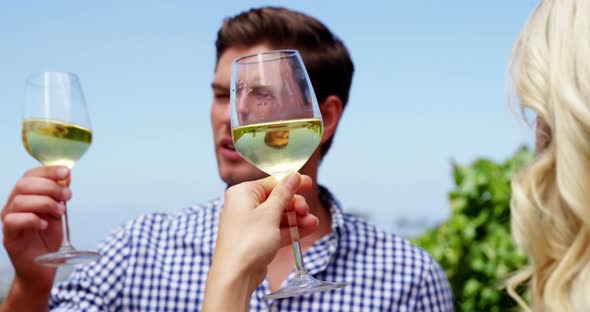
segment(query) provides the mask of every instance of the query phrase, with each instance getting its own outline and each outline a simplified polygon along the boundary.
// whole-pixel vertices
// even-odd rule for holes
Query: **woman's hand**
[[[274,177],[239,184],[227,189],[225,197],[225,203],[221,213],[219,229],[212,264],[207,283],[205,298],[204,310],[211,309],[211,311],[221,308],[217,303],[221,302],[233,307],[245,305],[246,310],[251,294],[267,275],[267,266],[272,260],[280,247],[290,244],[291,240],[288,218],[288,213],[295,213],[297,224],[297,228],[301,237],[308,235],[318,227],[318,219],[309,213],[309,207],[304,197],[294,194],[301,188],[310,187],[312,183],[309,177],[295,173],[288,176],[279,183]]]

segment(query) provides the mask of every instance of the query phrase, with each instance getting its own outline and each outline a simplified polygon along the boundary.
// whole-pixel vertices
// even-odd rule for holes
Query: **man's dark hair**
[[[225,19],[218,33],[216,41],[216,65],[224,52],[231,47],[247,47],[259,44],[266,44],[273,49],[295,49],[299,51],[304,62],[314,89],[318,102],[323,103],[328,96],[333,95],[338,96],[343,104],[343,110],[347,104],[354,70],[354,66],[348,51],[341,40],[334,35],[324,24],[311,16],[284,8],[274,7],[264,7],[249,10],[230,18]],[[321,147],[321,158],[327,153],[333,141],[333,136]]]

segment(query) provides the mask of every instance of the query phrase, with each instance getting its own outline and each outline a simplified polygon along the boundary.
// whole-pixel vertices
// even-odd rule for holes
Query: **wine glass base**
[[[74,249],[68,249],[66,250],[60,250],[56,252],[43,255],[36,258],[35,257],[35,261],[40,264],[52,267],[57,267],[61,266],[74,265],[84,264],[98,260],[101,256],[98,252],[88,251],[81,251]]]
[[[278,290],[272,293],[263,296],[262,299],[267,300],[298,296],[324,291],[332,290],[345,287],[348,284],[344,282],[331,282],[321,281],[314,278],[308,275],[305,275],[301,277],[295,277],[289,280],[285,286]]]

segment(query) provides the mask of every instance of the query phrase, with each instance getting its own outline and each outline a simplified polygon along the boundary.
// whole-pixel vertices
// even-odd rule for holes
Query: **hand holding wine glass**
[[[230,94],[232,135],[235,148],[241,156],[258,168],[280,180],[285,176],[300,169],[319,146],[323,133],[323,125],[319,108],[313,89],[299,53],[294,50],[280,50],[261,53],[236,59],[232,65],[231,88]],[[317,280],[307,273],[304,266],[295,214],[291,211],[288,216],[295,259],[296,273],[288,282],[286,286],[271,294],[266,295],[263,299],[276,299],[344,287],[347,283],[334,283]]]
[[[272,261],[280,247],[287,246],[292,242],[289,233],[290,228],[286,216],[286,210],[295,211],[298,228],[302,238],[319,228],[318,218],[310,213],[305,197],[295,194],[298,190],[309,189],[312,185],[311,177],[294,173],[279,182],[273,177],[240,183],[228,188],[225,194],[224,205],[220,215],[220,221],[211,265],[208,275],[203,307],[202,311],[231,311],[248,310],[244,303],[249,302],[249,297],[266,277],[268,264]]]
[[[75,74],[62,72],[45,72],[30,77],[26,83],[24,111],[22,125],[22,138],[23,144],[29,154],[45,166],[64,166],[71,169],[91,145],[92,133],[85,100],[79,79]],[[50,266],[56,266],[86,263],[98,259],[101,255],[92,251],[81,251],[74,248],[70,241],[69,230],[65,200],[61,200],[59,207],[61,208],[62,244],[58,251],[39,256],[35,260],[39,263]],[[62,180],[58,182],[65,186],[69,184],[69,180]]]
[[[27,171],[15,184],[2,210],[3,243],[13,265],[15,272],[14,284],[18,285],[17,289],[22,289],[29,299],[35,294],[44,293],[48,296],[54,281],[55,268],[38,265],[34,260],[39,256],[58,249],[62,241],[62,228],[61,217],[66,208],[61,203],[71,199],[71,193],[68,187],[60,184],[59,181],[70,180],[70,171],[64,166],[40,166]],[[42,299],[46,304],[47,298]]]

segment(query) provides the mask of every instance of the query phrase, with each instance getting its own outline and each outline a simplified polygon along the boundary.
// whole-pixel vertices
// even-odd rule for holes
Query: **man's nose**
[[[248,112],[246,109],[240,109],[238,113],[238,120],[240,124],[244,124],[244,123],[248,122],[249,113]]]
[[[238,121],[241,125],[247,122],[250,114],[248,107],[249,103],[247,102],[251,100],[245,93],[236,100],[236,106]]]
[[[227,105],[223,105],[223,107],[221,113],[222,122],[226,123],[230,123],[231,117],[231,107],[229,101],[229,99]]]

